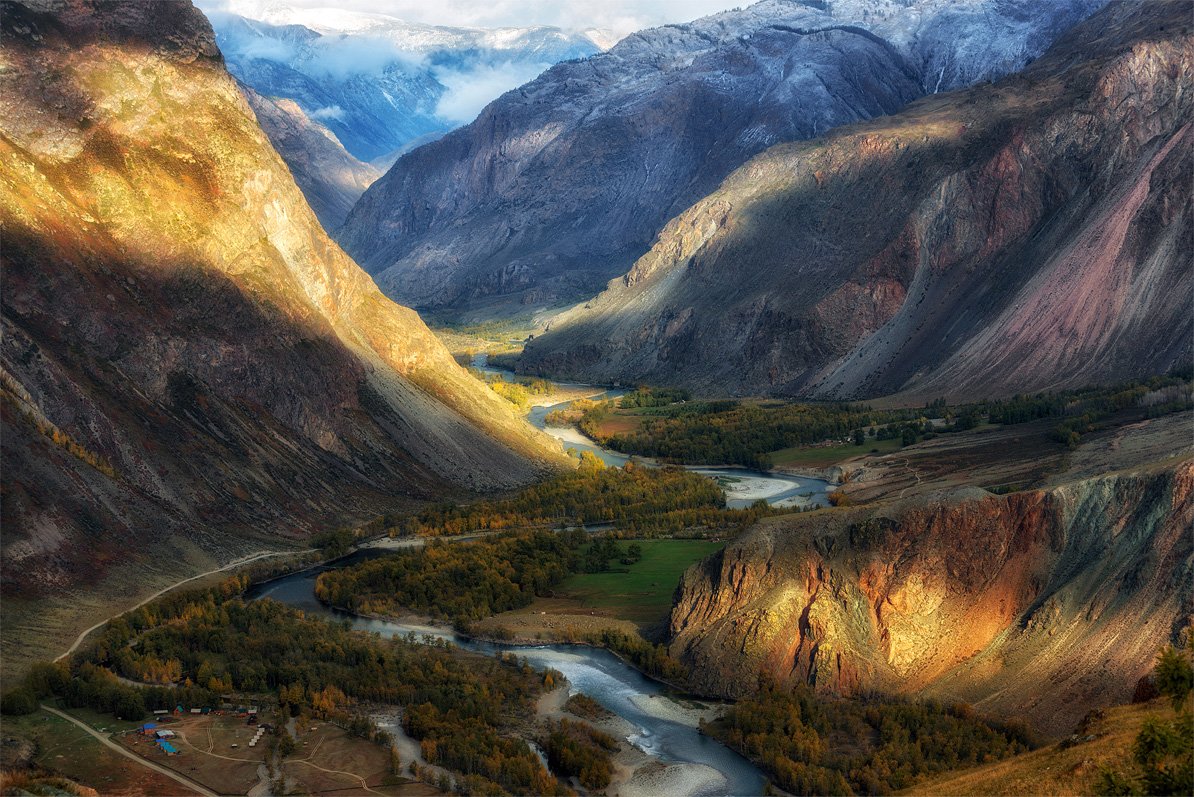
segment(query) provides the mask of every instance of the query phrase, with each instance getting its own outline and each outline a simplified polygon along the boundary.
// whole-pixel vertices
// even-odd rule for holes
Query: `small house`
[[[156,717],[160,717],[169,714],[169,710],[163,709],[158,710],[154,710],[153,713]]]
[[[149,722],[142,725],[140,731],[145,735],[153,735],[154,732],[157,726],[156,723]]]
[[[178,749],[173,746],[170,742],[162,740],[158,742],[158,743],[162,750],[168,755],[175,755],[179,754]]]
[[[161,739],[167,739],[174,738],[176,734],[171,730],[157,730],[155,733],[156,738]]]

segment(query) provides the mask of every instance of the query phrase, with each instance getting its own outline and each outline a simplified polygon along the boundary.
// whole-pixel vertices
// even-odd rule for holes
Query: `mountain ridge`
[[[925,0],[910,5],[858,2],[821,5],[765,0],[748,8],[631,34],[606,53],[559,65],[490,104],[475,122],[407,154],[361,198],[336,237],[389,294],[414,306],[465,319],[534,313],[591,295],[645,252],[666,221],[715,188],[727,174],[770,144],[822,134],[831,127],[893,112],[936,88],[964,85],[1015,70],[1043,50],[1056,35],[1100,5],[1100,1],[956,4]]]
[[[1191,245],[1188,206],[1190,92],[1185,79],[1192,55],[1179,4],[1116,4],[1080,25],[1026,71],[995,84],[924,98],[894,116],[840,129],[815,142],[781,144],[757,156],[666,227],[650,252],[600,295],[555,317],[547,332],[529,343],[518,367],[526,372],[589,380],[680,384],[704,393],[796,395],[822,399],[856,399],[899,393],[913,403],[945,396],[957,401],[1156,374],[1189,360],[1194,335],[1178,298],[1191,290],[1180,253]]]

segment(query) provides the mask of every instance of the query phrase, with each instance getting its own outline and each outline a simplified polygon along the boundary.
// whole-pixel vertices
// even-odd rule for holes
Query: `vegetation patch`
[[[174,593],[111,621],[95,642],[65,662],[35,666],[21,687],[41,699],[57,698],[70,707],[87,706],[128,719],[139,719],[150,710],[189,706],[219,706],[220,694],[229,692],[272,701],[293,715],[308,714],[335,721],[354,734],[389,743],[364,715],[364,706],[379,703],[402,707],[404,730],[421,744],[428,762],[466,774],[475,793],[505,791],[517,793],[560,794],[568,791],[545,770],[535,755],[512,731],[533,712],[534,702],[543,691],[544,677],[512,655],[494,658],[467,653],[443,644],[419,644],[412,640],[385,640],[351,631],[348,625],[315,619],[267,598],[246,603],[241,597],[248,580],[235,576],[213,589]],[[178,676],[182,684],[152,688],[131,686],[116,677],[135,679],[160,669]]]
[[[614,715],[594,699],[583,693],[578,693],[569,697],[564,705],[564,709],[576,716],[590,721],[597,722],[611,719]]]
[[[1053,439],[1074,448],[1082,437],[1129,410],[1138,420],[1194,408],[1194,389],[1188,369],[1157,377],[1110,386],[1042,393],[956,406],[937,400],[919,408],[877,410],[863,404],[835,403],[808,404],[773,401],[690,401],[683,392],[641,388],[617,400],[586,403],[549,416],[549,424],[574,424],[603,445],[621,452],[681,464],[734,464],[761,469],[782,466],[826,467],[863,453],[889,453],[932,436],[976,429],[991,423],[1005,425],[1057,418]]]
[[[676,587],[684,571],[693,564],[722,547],[725,543],[703,540],[643,540],[636,543],[642,559],[628,564],[614,563],[606,572],[574,574],[560,585],[558,592],[581,602],[583,606],[611,610],[617,616],[643,624],[660,620],[669,612]]]
[[[872,696],[854,700],[826,701],[802,686],[791,692],[767,685],[755,695],[732,706],[721,718],[702,728],[763,767],[782,790],[794,794],[844,795],[857,794],[883,794],[910,786],[926,775],[1001,759],[1030,749],[1035,743],[1025,726],[990,722],[978,717],[968,706],[912,701]]]
[[[771,464],[776,467],[808,467],[819,468],[828,467],[857,456],[867,454],[880,455],[899,450],[903,446],[902,439],[890,438],[880,440],[868,437],[861,446],[853,442],[844,444],[819,446],[800,446],[783,449],[769,453]]]
[[[609,785],[612,775],[611,752],[615,752],[619,745],[615,738],[584,723],[562,719],[550,724],[548,732],[542,742],[551,770],[566,777],[576,777],[579,783],[587,789],[602,789]]]
[[[629,463],[621,468],[607,468],[594,454],[582,452],[577,470],[556,476],[521,491],[514,498],[463,505],[441,504],[406,517],[386,519],[392,535],[448,536],[481,531],[506,530],[515,528],[608,525],[630,536],[700,536],[700,532],[741,530],[759,518],[775,512],[765,505],[727,511],[723,490],[710,478],[679,468],[646,468]]]

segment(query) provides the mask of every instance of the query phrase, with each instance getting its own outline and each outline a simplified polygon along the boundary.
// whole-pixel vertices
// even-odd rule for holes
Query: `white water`
[[[333,564],[303,571],[257,586],[248,593],[249,599],[271,598],[313,615],[351,623],[354,628],[386,637],[425,636],[443,639],[470,650],[491,655],[512,650],[538,669],[551,668],[562,672],[568,680],[570,693],[583,692],[639,730],[626,738],[629,743],[666,763],[688,765],[661,772],[657,792],[680,797],[716,797],[760,794],[764,784],[763,774],[747,760],[720,743],[700,733],[690,714],[667,698],[665,687],[645,676],[606,650],[576,645],[512,646],[467,640],[442,627],[359,617],[325,607],[314,596],[314,583],[319,573],[383,554],[379,551],[361,551]]]

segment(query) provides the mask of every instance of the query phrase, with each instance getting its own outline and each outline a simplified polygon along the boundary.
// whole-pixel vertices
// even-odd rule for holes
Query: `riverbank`
[[[564,720],[584,722],[619,740],[619,748],[612,756],[613,775],[610,784],[602,791],[611,797],[653,797],[660,794],[688,794],[713,792],[727,786],[726,778],[714,768],[700,763],[670,763],[648,753],[635,743],[640,740],[643,729],[614,714],[598,718],[580,717],[567,711],[566,704],[571,694],[569,686],[563,686],[543,695],[537,705],[537,716],[542,722]],[[708,710],[697,717],[694,709],[686,713],[681,705],[673,709],[662,709],[660,713],[692,721],[692,727],[697,727],[701,716],[710,716]],[[649,704],[650,698],[643,698]]]
[[[675,715],[676,709],[658,700],[642,700],[683,690],[650,677],[619,656],[600,646],[536,642],[528,645],[513,645],[501,640],[488,641],[458,634],[441,623],[417,615],[404,617],[405,622],[374,617],[362,617],[334,610],[320,603],[314,596],[315,577],[326,568],[348,564],[343,558],[336,563],[290,575],[245,594],[249,601],[268,597],[305,612],[310,617],[323,617],[338,623],[348,623],[353,629],[390,638],[426,634],[451,642],[465,651],[495,656],[513,653],[537,670],[551,669],[564,675],[572,689],[590,696],[607,710],[626,721],[628,742],[645,755],[659,760],[656,768],[640,762],[643,770],[636,780],[628,778],[621,794],[630,797],[660,793],[660,789],[689,797],[715,797],[730,794],[759,794],[766,779],[759,769],[735,752],[699,732],[699,717]],[[688,764],[705,766],[717,772],[717,778],[698,776],[702,770],[664,768]]]

